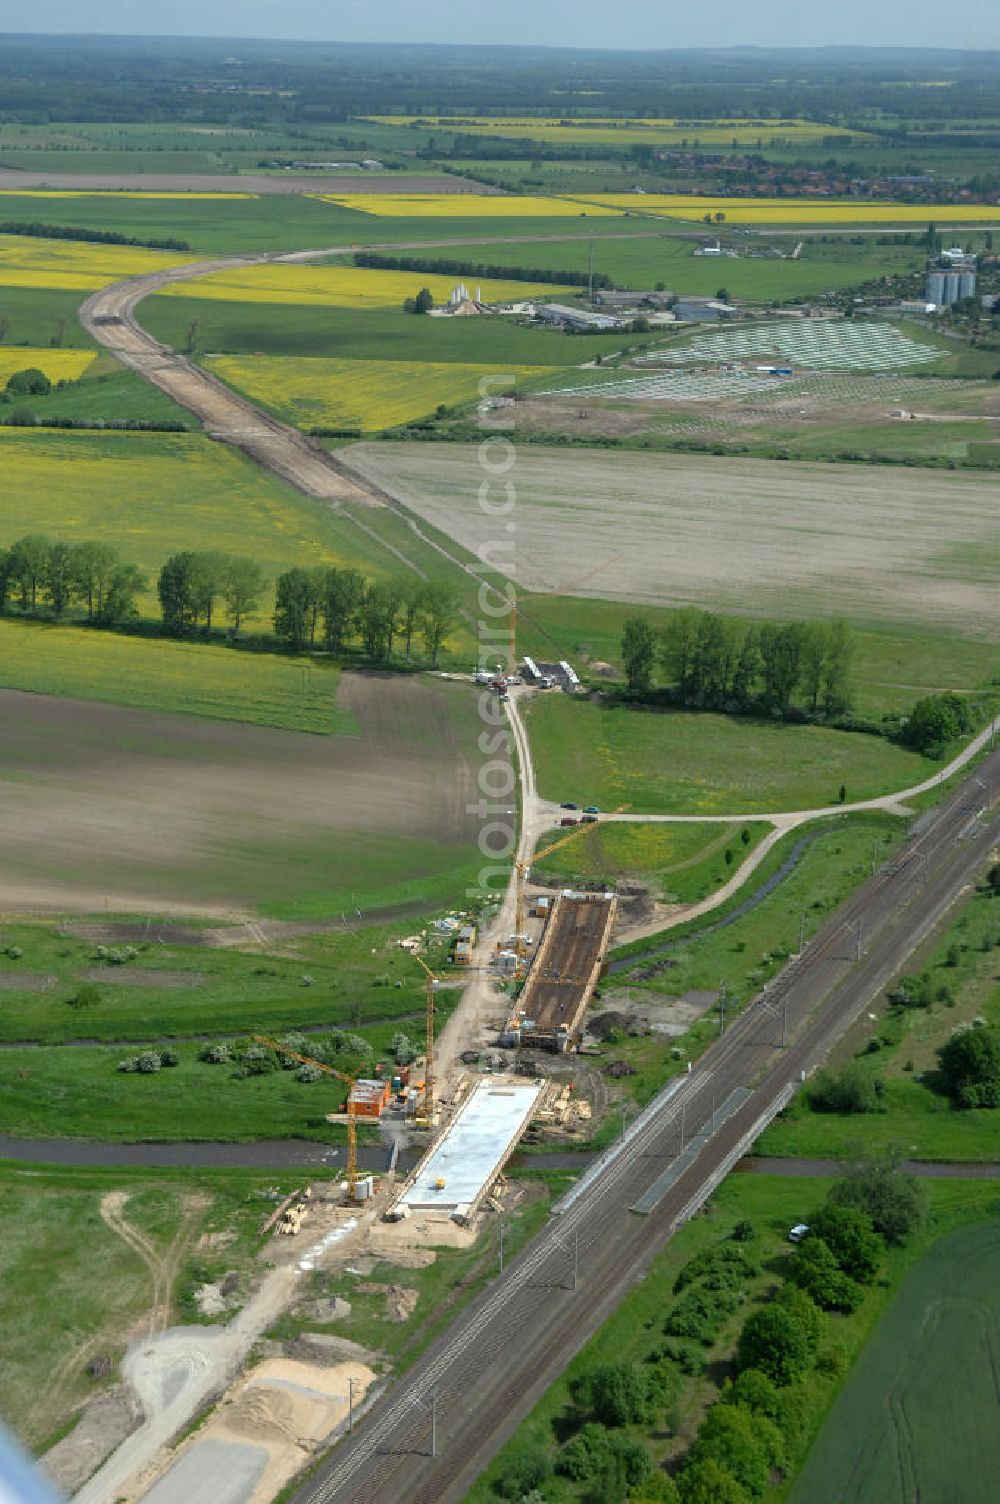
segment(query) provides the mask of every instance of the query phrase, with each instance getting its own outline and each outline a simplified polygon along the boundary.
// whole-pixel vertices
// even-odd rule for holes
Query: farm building
[[[716,298],[698,297],[686,297],[678,300],[673,310],[678,320],[688,322],[720,322],[735,316],[740,312],[737,308]]]
[[[548,304],[537,307],[537,316],[545,322],[558,325],[573,330],[593,332],[613,330],[619,328],[619,320],[607,314],[595,313],[561,304]]]

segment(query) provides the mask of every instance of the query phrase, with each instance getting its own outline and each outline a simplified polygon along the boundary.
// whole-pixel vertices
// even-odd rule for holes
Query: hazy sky
[[[882,45],[963,48],[1000,47],[1000,7],[992,0],[882,0],[837,0],[821,6],[802,0],[723,0],[693,6],[674,0],[620,0],[614,4],[585,0],[506,0],[501,4],[467,0],[206,0],[49,0],[36,11],[17,0],[0,0],[0,31],[97,32],[132,34],[251,37],[382,42],[520,43],[633,48],[757,46]]]

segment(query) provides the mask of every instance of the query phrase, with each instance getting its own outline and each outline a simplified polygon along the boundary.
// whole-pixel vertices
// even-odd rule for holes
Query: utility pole
[[[877,840],[873,842],[872,855],[872,875],[873,877],[877,876],[879,864],[878,861],[878,843]]]
[[[781,1021],[780,1048],[784,1048],[786,1044],[787,1018],[787,992],[782,999]]]
[[[574,1292],[577,1290],[578,1282],[579,1248],[579,1236],[578,1232],[574,1232],[572,1275],[572,1283],[571,1288]]]
[[[860,962],[862,958],[862,948],[863,922],[859,917],[857,924],[856,955],[855,960]]]
[[[594,243],[592,238],[589,243],[589,259],[588,282],[588,298],[590,303],[593,304],[593,283],[594,261]]]
[[[719,1000],[720,1022],[719,1034],[721,1038],[725,1030],[725,1013],[726,995],[727,987],[725,982],[722,982],[720,986]]]
[[[436,1411],[437,1395],[435,1390],[431,1395],[430,1400],[431,1428],[431,1441],[430,1454],[433,1459],[437,1454],[436,1419]]]
[[[685,1146],[685,1124],[686,1104],[682,1103],[680,1122],[680,1153],[683,1154]]]
[[[798,954],[801,954],[804,948],[805,923],[806,917],[804,910],[800,915],[799,926],[799,931]]]
[[[504,1221],[501,1215],[499,1223],[499,1271],[502,1272],[504,1267]]]
[[[348,1426],[349,1434],[353,1432],[354,1417],[353,1396],[354,1379],[351,1376],[348,1380],[349,1388],[349,1407]]]
[[[621,1139],[623,1140],[625,1136],[626,1122],[626,1104],[624,1101],[620,1104],[621,1124]]]

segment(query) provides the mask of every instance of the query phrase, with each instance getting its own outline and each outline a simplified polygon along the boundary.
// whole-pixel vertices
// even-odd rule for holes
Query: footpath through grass
[[[302,1177],[242,1171],[83,1171],[0,1163],[0,1210],[5,1234],[0,1242],[0,1331],[6,1361],[0,1367],[0,1412],[27,1446],[40,1452],[68,1430],[79,1408],[117,1378],[117,1360],[154,1297],[149,1272],[134,1252],[103,1221],[98,1207],[108,1192],[127,1192],[124,1213],[164,1254],[185,1221],[182,1259],[171,1318],[199,1319],[191,1295],[197,1273],[207,1274],[211,1255],[193,1261],[190,1249],[203,1232],[225,1235],[222,1270],[237,1270],[244,1279],[257,1253],[256,1228],[268,1206],[258,1195],[264,1186],[295,1186]],[[89,1377],[86,1365],[94,1358],[110,1358],[113,1370],[106,1378]]]
[[[607,705],[552,695],[530,702],[527,715],[540,793],[547,798],[599,804],[604,809],[624,808],[639,813],[734,814],[805,809],[836,804],[842,785],[850,803],[918,784],[937,770],[938,764],[879,737],[826,729],[737,719],[714,714]]]

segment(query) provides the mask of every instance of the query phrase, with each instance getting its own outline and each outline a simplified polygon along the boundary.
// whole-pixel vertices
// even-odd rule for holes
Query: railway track
[[[986,860],[998,837],[997,825],[984,812],[983,780],[995,784],[1000,772],[1000,754],[993,754],[927,822],[898,858],[875,875],[829,918],[815,937],[685,1076],[646,1109],[623,1140],[557,1209],[544,1230],[404,1377],[295,1495],[296,1504],[449,1504],[462,1498],[470,1484],[593,1330],[603,1321],[675,1230],[695,1212],[753,1140],[936,924]],[[648,1215],[633,1210],[645,1197]]]

